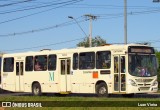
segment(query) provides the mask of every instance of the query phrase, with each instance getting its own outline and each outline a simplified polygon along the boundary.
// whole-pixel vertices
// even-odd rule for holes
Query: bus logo
[[[49,81],[54,81],[54,72],[49,72]]]

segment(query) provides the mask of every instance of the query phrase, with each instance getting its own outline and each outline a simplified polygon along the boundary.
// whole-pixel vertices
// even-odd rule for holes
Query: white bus
[[[2,89],[15,92],[29,92],[35,95],[40,95],[43,93],[56,93],[60,94],[79,93],[87,93],[96,94],[99,96],[107,96],[110,94],[114,94],[133,95],[137,93],[146,93],[157,92],[158,88],[157,75],[157,62],[154,50],[152,47],[144,45],[136,44],[130,44],[126,45],[109,45],[97,47],[85,48],[66,49],[58,50],[44,50],[36,52],[29,52],[9,54],[4,54],[1,61],[1,67]]]

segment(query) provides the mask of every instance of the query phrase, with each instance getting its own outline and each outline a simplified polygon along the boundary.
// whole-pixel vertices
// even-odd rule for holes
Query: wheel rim
[[[105,87],[101,87],[99,90],[100,95],[101,94],[105,94],[106,92],[106,88]]]
[[[40,91],[38,87],[35,87],[34,90],[34,94],[37,94],[35,95],[39,94],[39,90]]]

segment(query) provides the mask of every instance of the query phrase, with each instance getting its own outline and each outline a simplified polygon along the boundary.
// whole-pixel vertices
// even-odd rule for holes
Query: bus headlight
[[[137,84],[135,83],[136,82],[131,79],[129,79],[128,83],[132,85],[133,86],[137,86]]]
[[[155,80],[152,85],[153,86],[157,86],[158,85],[158,81],[156,80]]]

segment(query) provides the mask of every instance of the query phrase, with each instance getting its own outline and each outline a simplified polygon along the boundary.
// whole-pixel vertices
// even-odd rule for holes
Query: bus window
[[[61,75],[65,75],[65,60],[61,60]]]
[[[126,68],[125,61],[125,57],[123,56],[121,56],[121,73],[125,73],[125,66]]]
[[[78,53],[74,53],[73,56],[73,70],[77,70],[78,68]]]
[[[67,74],[70,74],[71,69],[70,71],[71,68],[70,67],[70,59],[68,59],[67,62]]]
[[[118,57],[114,57],[114,73],[118,73],[119,71],[118,61]]]
[[[14,58],[10,57],[12,58],[4,58],[3,67],[3,71],[6,72],[13,72],[14,66]]]
[[[23,75],[23,62],[20,62],[20,75]]]
[[[48,70],[56,70],[56,66],[57,56],[55,55],[49,55],[48,60]]]
[[[19,72],[19,62],[16,62],[16,75],[20,75]]]
[[[33,56],[28,56],[26,57],[25,66],[25,71],[33,71]]]
[[[40,56],[35,56],[34,66],[34,70],[37,71],[43,71],[47,70],[47,55],[38,55]]]
[[[95,67],[95,53],[93,52],[87,52],[85,53],[80,53],[79,58],[79,68],[82,69],[94,69]]]
[[[16,62],[16,75],[23,75],[23,62],[18,63],[20,62]]]
[[[99,69],[109,69],[111,65],[111,52],[109,51],[100,51],[96,53],[96,68]]]

